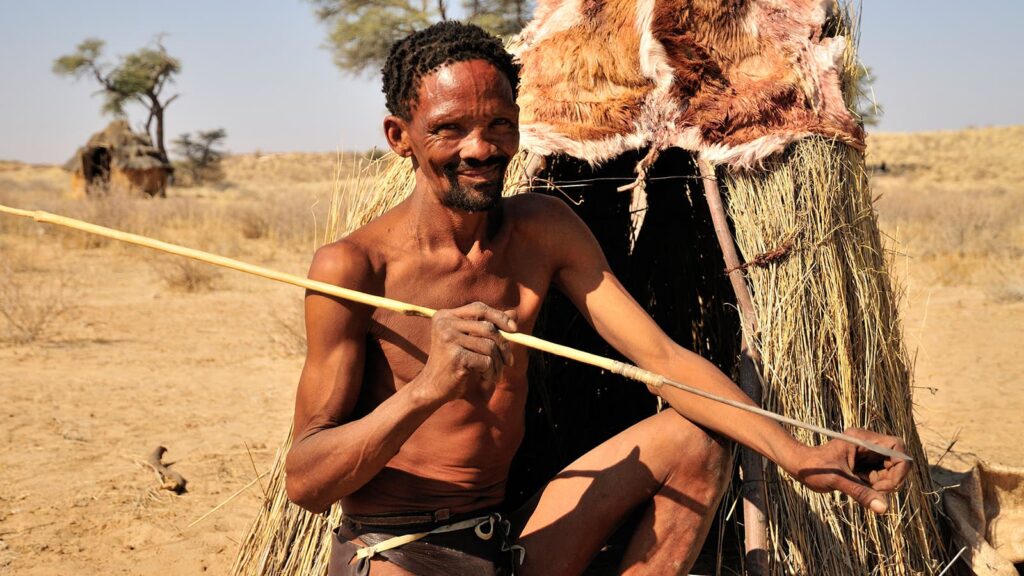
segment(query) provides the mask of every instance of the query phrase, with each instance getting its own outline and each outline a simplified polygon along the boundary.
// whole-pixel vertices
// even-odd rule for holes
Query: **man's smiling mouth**
[[[457,171],[458,175],[469,179],[482,180],[489,180],[501,174],[501,167],[496,164],[480,168],[466,169]]]

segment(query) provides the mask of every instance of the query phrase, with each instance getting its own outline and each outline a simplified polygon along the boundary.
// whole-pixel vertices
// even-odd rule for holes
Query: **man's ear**
[[[409,157],[412,153],[411,147],[409,143],[408,128],[408,123],[403,119],[394,115],[389,115],[384,120],[384,128],[385,136],[390,147],[396,154],[402,157]]]

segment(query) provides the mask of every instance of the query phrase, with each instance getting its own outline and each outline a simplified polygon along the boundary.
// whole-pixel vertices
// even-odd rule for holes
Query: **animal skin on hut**
[[[838,69],[847,43],[843,37],[823,37],[822,29],[833,2],[818,0],[540,0],[533,19],[510,46],[522,64],[520,96],[522,145],[540,155],[566,154],[598,165],[627,151],[650,146],[654,152],[674,146],[701,154],[708,162],[748,168],[804,136],[819,134],[863,149],[864,133],[843,102]]]

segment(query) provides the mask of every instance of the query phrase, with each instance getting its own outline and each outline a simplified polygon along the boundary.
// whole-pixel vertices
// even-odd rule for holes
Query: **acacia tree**
[[[194,135],[189,133],[184,133],[172,142],[176,152],[182,159],[182,166],[188,174],[191,184],[198,185],[208,181],[216,181],[223,178],[220,163],[225,153],[220,147],[227,136],[225,129],[219,128],[214,130],[202,131],[196,131]]]
[[[122,57],[116,67],[101,61],[104,42],[91,37],[80,43],[74,53],[62,56],[54,61],[53,73],[63,76],[71,76],[77,79],[92,76],[100,85],[104,97],[103,112],[125,119],[127,115],[125,107],[128,103],[135,102],[145,107],[149,113],[144,128],[164,159],[168,160],[164,142],[164,113],[168,105],[177,98],[179,94],[164,98],[163,91],[181,69],[180,61],[169,55],[159,39],[155,40],[153,47],[146,47]]]
[[[389,49],[394,42],[412,32],[426,27],[435,22],[457,18],[477,25],[499,36],[509,36],[518,32],[528,20],[532,11],[532,0],[463,0],[456,11],[447,0],[309,0],[318,19],[329,27],[327,46],[331,49],[335,63],[343,72],[354,74],[379,70],[384,63]]]

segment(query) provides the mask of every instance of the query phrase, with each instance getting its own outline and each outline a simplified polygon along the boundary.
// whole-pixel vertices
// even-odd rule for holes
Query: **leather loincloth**
[[[343,515],[341,526],[334,530],[328,576],[367,576],[370,571],[370,559],[385,560],[419,576],[443,575],[458,576],[513,576],[516,566],[522,563],[523,548],[513,545],[509,535],[510,527],[508,521],[498,512],[481,511],[449,516],[446,510],[435,512],[416,512],[380,515]],[[387,550],[375,550],[374,546],[387,546],[386,542],[400,536],[426,533],[438,531]],[[359,537],[366,547],[348,540]]]

